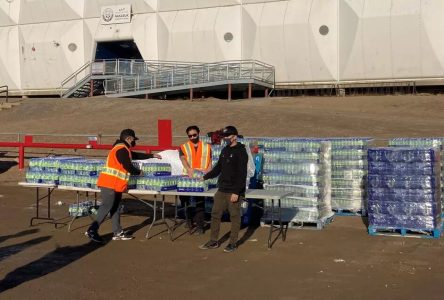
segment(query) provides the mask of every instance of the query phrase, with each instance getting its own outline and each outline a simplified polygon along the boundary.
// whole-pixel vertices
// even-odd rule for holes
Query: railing
[[[19,169],[24,169],[25,148],[69,149],[108,150],[113,147],[112,143],[108,144],[104,144],[98,139],[88,139],[88,143],[66,143],[44,142],[35,142],[32,135],[23,135],[23,142],[20,134],[13,134],[17,136],[18,140],[13,142],[9,141],[9,142],[0,141],[0,148],[18,148],[19,160]],[[171,149],[176,149],[179,147],[172,145],[172,125],[171,120],[158,120],[158,145],[153,146],[145,145],[137,145],[133,150],[141,150],[149,153],[152,151],[159,151]]]
[[[61,83],[61,96],[66,95],[66,91],[70,91],[77,86],[77,84],[89,78],[94,79],[104,79],[105,94],[110,94],[130,92],[135,92],[143,90],[168,88],[184,86],[208,84],[226,81],[230,81],[255,80],[273,86],[275,82],[275,71],[273,66],[258,61],[250,60],[228,61],[212,63],[183,62],[165,61],[148,61],[136,60],[119,59],[115,60],[105,60],[89,62],[80,68],[73,74]]]
[[[136,73],[132,72],[134,68],[128,67],[129,74],[120,74],[114,78],[105,79],[104,85],[105,89],[105,94],[109,94],[135,92],[145,90],[163,89],[176,87],[209,84],[215,84],[219,82],[250,80],[255,80],[272,86],[274,85],[275,75],[274,67],[261,62],[251,60],[249,61],[232,61],[215,63],[159,66],[148,65],[146,72],[140,72]]]
[[[5,102],[8,103],[9,91],[8,86],[6,85],[2,86],[0,86],[0,94],[5,93],[6,97],[5,95]]]

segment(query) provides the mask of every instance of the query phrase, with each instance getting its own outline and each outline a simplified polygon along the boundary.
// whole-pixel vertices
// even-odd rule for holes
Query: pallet
[[[297,221],[293,220],[289,221],[283,221],[284,226],[290,229],[302,229],[321,230],[327,225],[333,222],[334,216],[335,215],[333,215],[314,221]],[[271,220],[267,219],[261,219],[260,223],[261,227],[270,227],[271,225]],[[278,220],[274,220],[274,226],[278,226],[279,225],[279,221]]]
[[[296,221],[294,220],[290,221],[288,227],[291,229],[309,229],[320,230],[322,229],[329,224],[333,222],[335,214],[321,219],[314,221]]]
[[[415,230],[403,228],[392,228],[388,227],[374,226],[370,225],[368,228],[368,234],[374,236],[378,235],[389,236],[403,237],[424,238],[434,238],[436,239],[441,237],[442,230],[441,228],[437,229],[429,230]]]
[[[332,211],[336,214],[334,215],[343,216],[367,216],[367,211],[364,209],[355,210],[345,209],[333,208]]]

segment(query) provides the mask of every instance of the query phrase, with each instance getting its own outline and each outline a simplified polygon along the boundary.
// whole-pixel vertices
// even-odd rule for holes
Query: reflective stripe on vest
[[[127,188],[128,183],[130,175],[124,168],[122,164],[118,160],[116,154],[120,149],[125,148],[128,152],[130,158],[131,160],[131,152],[124,144],[119,144],[113,147],[108,155],[105,166],[99,176],[97,183],[98,186],[112,189],[118,192],[124,192]]]
[[[211,159],[211,148],[209,144],[204,143],[200,140],[196,151],[194,145],[191,141],[186,143],[181,145],[181,149],[187,161],[189,166],[194,169],[203,170],[207,169],[209,167]]]
[[[108,167],[104,167],[102,171],[102,173],[117,177],[117,178],[128,181],[130,176],[130,175],[131,174],[122,172],[117,169],[112,168]]]

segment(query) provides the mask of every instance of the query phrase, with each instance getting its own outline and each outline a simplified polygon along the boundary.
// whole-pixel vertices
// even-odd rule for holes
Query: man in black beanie
[[[231,224],[230,243],[224,248],[224,252],[233,252],[237,247],[238,234],[241,226],[241,203],[245,196],[247,171],[248,155],[246,151],[245,146],[237,141],[238,135],[237,129],[233,126],[228,126],[223,129],[223,134],[226,145],[222,150],[217,163],[213,169],[204,175],[203,179],[206,180],[219,176],[218,181],[218,190],[214,197],[214,202],[211,217],[211,236],[210,241],[198,248],[203,249],[214,249],[219,247],[218,237],[220,228],[221,218],[224,212],[228,209],[230,216]]]

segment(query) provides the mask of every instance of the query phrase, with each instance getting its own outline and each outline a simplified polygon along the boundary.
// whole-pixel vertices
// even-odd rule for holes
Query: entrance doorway
[[[142,60],[143,58],[137,46],[133,40],[123,40],[121,41],[97,42],[97,45],[94,60],[112,59],[129,59]]]

